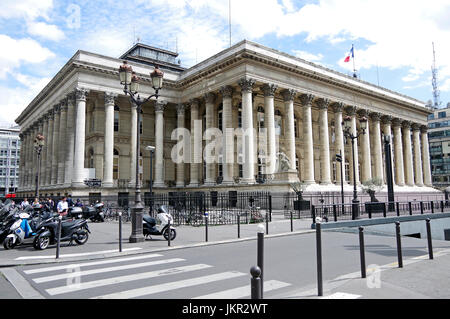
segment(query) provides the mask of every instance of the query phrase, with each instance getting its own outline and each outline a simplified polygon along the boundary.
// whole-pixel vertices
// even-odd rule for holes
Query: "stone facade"
[[[102,188],[94,191],[107,195],[134,190],[136,166],[135,157],[137,127],[142,128],[139,176],[145,189],[149,187],[150,171],[150,153],[145,147],[149,145],[156,146],[153,164],[154,192],[184,190],[250,190],[289,191],[289,182],[296,180],[307,182],[311,191],[339,191],[340,168],[335,161],[335,154],[341,152],[346,161],[344,179],[346,187],[353,181],[351,143],[345,140],[342,133],[342,119],[349,114],[352,118],[352,130],[356,132],[359,126],[359,117],[366,116],[369,122],[367,133],[359,138],[356,147],[356,175],[358,184],[375,177],[386,180],[382,135],[391,135],[394,173],[396,192],[420,188],[421,192],[432,191],[429,160],[425,145],[428,141],[426,130],[427,117],[430,112],[422,102],[248,41],[243,41],[189,69],[183,70],[164,69],[164,83],[158,102],[150,101],[143,105],[142,123],[137,123],[136,109],[124,93],[119,81],[118,70],[121,60],[79,50],[16,120],[22,129],[25,162],[21,168],[19,193],[29,195],[34,192],[33,179],[36,167],[32,161],[31,137],[40,129],[47,139],[42,163],[41,194],[64,194],[87,195],[91,190],[83,183],[87,177],[102,179]],[[208,128],[218,128],[225,133],[226,128],[249,130],[248,141],[241,146],[231,136],[222,146],[222,154],[215,154],[221,163],[203,163],[200,152],[190,155],[197,163],[175,163],[172,156],[173,148],[178,142],[171,133],[178,127],[194,132],[196,120],[202,123],[197,129],[202,133]],[[154,68],[143,63],[128,61],[142,81],[140,90],[143,98],[153,93],[149,75]],[[285,180],[273,179],[278,153],[286,154],[289,165]],[[188,141],[194,151],[195,136]],[[259,133],[263,127],[266,133],[262,138]],[[263,184],[259,176],[265,176]],[[203,140],[203,149],[208,143]]]

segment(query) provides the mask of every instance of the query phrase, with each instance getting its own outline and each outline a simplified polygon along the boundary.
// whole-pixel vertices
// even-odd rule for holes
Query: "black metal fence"
[[[441,201],[427,201],[393,202],[361,203],[357,204],[358,208],[356,217],[359,219],[367,218],[369,219],[373,218],[415,215],[434,213],[443,213],[446,208],[450,208],[450,201],[439,200]],[[325,221],[338,221],[353,220],[353,204],[333,204],[331,205],[311,205],[310,215],[314,224],[317,217],[321,218]]]

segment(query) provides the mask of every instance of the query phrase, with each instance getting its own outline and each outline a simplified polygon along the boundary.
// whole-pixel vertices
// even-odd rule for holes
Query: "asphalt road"
[[[79,262],[78,264],[61,263],[56,265],[40,265],[16,267],[20,275],[45,298],[165,298],[169,299],[216,298],[234,299],[250,297],[250,267],[256,264],[256,240],[248,241],[136,255],[118,258]],[[316,271],[316,256],[315,233],[265,239],[264,285],[269,291],[264,293],[264,298],[289,298],[296,295],[301,291],[314,291],[317,282]],[[360,271],[358,234],[325,231],[322,236],[323,248],[323,277],[325,285],[339,276]],[[366,265],[383,265],[395,263],[397,259],[396,241],[394,237],[366,235]],[[402,242],[404,260],[427,254],[427,240],[403,237]],[[442,241],[433,241],[435,251],[450,247],[450,243]]]

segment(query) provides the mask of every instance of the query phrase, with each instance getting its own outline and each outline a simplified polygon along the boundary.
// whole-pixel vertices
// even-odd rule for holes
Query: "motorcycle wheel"
[[[3,245],[6,251],[7,250],[14,248],[15,244],[13,242],[13,238],[9,237],[8,237],[4,240]]]
[[[49,247],[50,241],[50,237],[48,236],[40,236],[36,238],[33,245],[35,249],[40,250],[44,250]]]
[[[75,237],[75,242],[79,245],[84,245],[88,240],[89,236],[87,232],[88,231],[84,231],[84,233],[79,235],[77,235],[76,239]]]
[[[176,237],[176,230],[174,229],[170,229],[171,237],[170,236],[171,241],[175,239]],[[163,235],[166,240],[170,239],[169,238],[169,229],[167,229],[165,230]]]

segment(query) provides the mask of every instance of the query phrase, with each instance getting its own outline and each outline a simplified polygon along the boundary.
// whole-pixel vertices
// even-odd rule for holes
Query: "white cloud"
[[[295,56],[308,61],[313,62],[319,61],[323,59],[323,55],[319,53],[320,54],[313,54],[305,51],[299,50],[293,50],[293,52],[295,55]]]
[[[47,20],[49,20],[48,13],[53,7],[53,0],[1,0],[2,9],[0,12],[0,18],[24,18],[33,20],[39,17],[42,17]]]
[[[65,38],[64,32],[59,29],[57,25],[52,25],[42,22],[29,22],[27,28],[28,26],[28,33],[32,35],[38,36],[43,38],[55,41],[57,41],[61,40]]]

